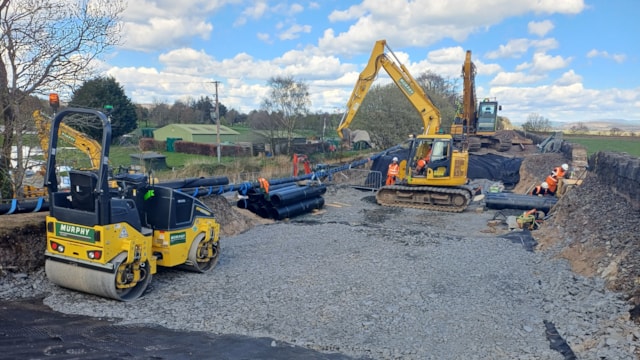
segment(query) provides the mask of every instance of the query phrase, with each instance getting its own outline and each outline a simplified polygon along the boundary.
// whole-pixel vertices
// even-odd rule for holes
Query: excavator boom
[[[451,133],[457,141],[461,141],[469,151],[477,151],[483,146],[493,147],[499,151],[505,151],[511,148],[512,142],[508,139],[500,138],[495,136],[498,129],[498,117],[497,113],[501,108],[496,101],[488,98],[483,99],[478,105],[475,90],[475,84],[476,68],[471,59],[472,55],[471,51],[467,50],[462,68],[463,88],[462,105],[451,128]]]
[[[90,163],[90,169],[98,169],[100,162],[102,146],[97,141],[88,137],[88,136],[64,123],[59,124],[59,135],[62,140],[71,144],[76,148],[84,153],[88,156]],[[48,154],[51,123],[40,111],[37,110],[33,112],[32,116],[35,122],[41,147],[46,157]]]
[[[430,101],[426,93],[396,56],[387,44],[385,40],[378,40],[375,44],[368,63],[364,70],[361,72],[357,82],[347,103],[347,109],[337,129],[338,135],[343,139],[344,133],[349,127],[366,96],[380,69],[383,68],[411,103],[420,115],[423,122],[423,134],[428,135],[437,134],[439,130],[441,118],[439,109]],[[384,51],[388,49],[388,53]]]

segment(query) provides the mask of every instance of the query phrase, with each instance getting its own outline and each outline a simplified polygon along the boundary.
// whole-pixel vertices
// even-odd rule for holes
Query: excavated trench
[[[113,325],[110,320],[62,315],[52,312],[37,299],[15,302],[0,301],[0,333],[4,335],[1,341],[3,349],[12,349],[16,358],[43,356],[42,347],[48,350],[47,356],[80,355],[85,359],[104,358],[104,353],[134,356],[180,358],[185,354],[205,357],[213,351],[222,356],[226,354],[230,357],[249,354],[256,359],[264,358],[347,359],[345,355],[320,353],[275,342],[266,338],[255,339],[238,336],[214,336],[203,333],[179,332],[157,327],[124,327]],[[630,210],[624,201],[610,193],[608,186],[587,173],[582,186],[575,188],[558,202],[541,228],[532,233],[537,243],[535,251],[558,251],[557,256],[567,259],[576,273],[587,276],[602,276],[610,289],[624,294],[631,305],[638,305],[629,312],[637,322],[640,317],[640,292],[636,280],[640,272],[640,241],[637,222],[637,211]],[[42,268],[45,243],[44,226],[45,213],[0,216],[0,281],[9,281],[12,277],[30,273]],[[222,228],[222,236],[233,236],[260,224],[268,224],[274,221],[262,218],[248,211],[233,206],[222,196],[205,197],[205,203],[212,208]],[[526,156],[520,171],[520,181],[512,192],[524,193],[546,176],[551,168],[565,161],[561,154],[533,154]],[[388,219],[391,209],[381,207],[365,212],[365,220],[372,228]],[[436,214],[427,219],[410,219],[410,221],[424,221],[434,226],[457,214]],[[497,236],[507,232],[506,227],[494,226],[492,230]],[[364,197],[363,201],[376,202],[373,195]],[[35,345],[27,348],[20,346],[26,340]],[[309,219],[309,225],[321,224]],[[194,342],[203,345],[194,348]],[[532,251],[535,243],[528,246]]]

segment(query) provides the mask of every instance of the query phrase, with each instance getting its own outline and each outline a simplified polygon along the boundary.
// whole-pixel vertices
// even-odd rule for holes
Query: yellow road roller
[[[49,194],[49,214],[46,218],[47,244],[45,255],[45,271],[48,279],[59,286],[122,301],[130,301],[138,298],[145,292],[158,267],[176,267],[197,272],[205,272],[215,267],[220,255],[219,232],[220,227],[210,209],[198,199],[177,190],[150,183],[145,174],[130,174],[110,175],[108,161],[111,138],[111,125],[108,117],[102,111],[80,108],[68,108],[59,112],[52,121],[45,185]],[[56,169],[56,153],[60,123],[65,119],[78,118],[83,122],[95,122],[103,126],[101,163],[98,169],[90,171],[69,170],[70,188],[65,191],[59,190]]]

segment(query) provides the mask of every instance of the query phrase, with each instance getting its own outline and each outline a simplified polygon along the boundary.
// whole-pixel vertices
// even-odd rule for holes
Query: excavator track
[[[482,144],[481,140],[477,137],[469,137],[468,142],[468,151],[471,152],[476,152],[480,150],[482,146]]]
[[[444,187],[422,186],[420,187],[414,186],[391,185],[380,188],[376,194],[376,199],[377,203],[383,206],[412,208],[437,211],[450,212],[461,212],[465,210],[470,203],[472,197],[472,193],[470,189],[463,187]]]
[[[500,152],[504,152],[510,150],[512,146],[512,142],[511,139],[507,139],[496,137],[494,137],[490,140],[492,140],[492,147],[498,151]]]

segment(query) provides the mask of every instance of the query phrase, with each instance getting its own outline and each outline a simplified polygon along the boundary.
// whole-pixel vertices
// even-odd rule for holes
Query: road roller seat
[[[75,209],[94,212],[96,207],[96,201],[94,193],[98,179],[97,174],[91,172],[71,170],[69,173],[70,177],[70,184],[72,207]]]

